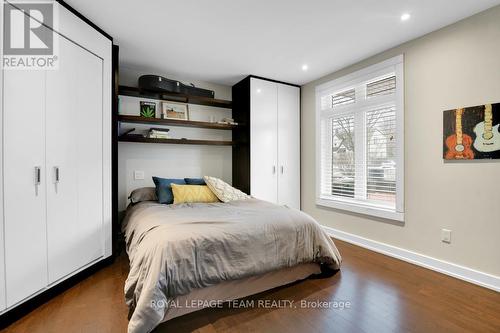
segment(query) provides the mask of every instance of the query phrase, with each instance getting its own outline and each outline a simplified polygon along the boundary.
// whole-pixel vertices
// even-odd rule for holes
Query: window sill
[[[332,200],[321,198],[317,198],[316,203],[319,206],[327,207],[336,209],[343,210],[365,215],[392,220],[404,223],[404,213],[395,211],[388,209],[380,207],[357,204],[357,203],[344,202],[336,200]]]

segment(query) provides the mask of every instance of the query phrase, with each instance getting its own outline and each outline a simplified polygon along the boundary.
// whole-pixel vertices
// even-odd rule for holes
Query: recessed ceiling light
[[[309,65],[306,64],[302,65],[302,69],[303,71],[307,71],[308,70],[308,66]]]
[[[257,93],[261,93],[261,89],[260,88],[256,90]]]
[[[410,19],[411,15],[409,13],[405,13],[401,15],[401,21],[406,21]]]

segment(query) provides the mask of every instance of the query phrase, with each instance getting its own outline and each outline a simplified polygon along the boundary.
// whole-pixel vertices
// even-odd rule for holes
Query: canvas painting
[[[486,159],[500,159],[500,134],[499,130],[500,118],[500,103],[472,107],[460,108],[453,110],[444,111],[443,122],[443,156],[445,160],[463,160]]]

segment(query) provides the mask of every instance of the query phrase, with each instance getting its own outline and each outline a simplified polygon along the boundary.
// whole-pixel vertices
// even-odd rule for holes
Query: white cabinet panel
[[[300,111],[299,107],[300,103],[300,88],[288,85],[278,84],[278,182],[278,204],[283,205],[287,205],[293,208],[300,209]]]
[[[61,34],[54,35],[59,43],[58,52],[58,68],[50,71],[32,70],[0,71],[0,126],[1,130],[0,151],[0,219],[4,218],[0,230],[0,311],[12,308],[102,257],[111,254],[111,67],[112,45],[110,41],[66,9],[59,6],[59,27]],[[74,39],[76,44],[61,35]],[[0,32],[0,60],[2,37]],[[59,176],[56,180],[56,169]]]
[[[278,92],[276,83],[252,78],[250,86],[251,124],[250,136],[251,144],[250,186],[251,194],[257,198],[275,203],[277,202],[277,143],[278,138],[277,131],[277,96]]]
[[[78,251],[74,253],[74,258],[81,267],[103,256],[104,247],[103,222],[103,88],[103,63],[101,59],[88,52],[84,51],[79,53],[78,61],[79,65],[78,79],[79,85],[75,100],[77,107],[76,121],[78,128],[76,135],[75,149],[77,150],[77,174],[78,220],[79,232],[76,241],[78,245]]]
[[[251,195],[263,200],[300,209],[300,88],[288,85],[255,78],[250,79],[250,121],[251,125],[250,136],[251,145],[250,168]]]
[[[77,249],[77,244],[73,243],[78,234],[77,181],[76,166],[77,152],[74,144],[77,133],[78,125],[75,121],[77,116],[77,106],[75,98],[75,92],[78,87],[77,82],[77,48],[64,38],[59,38],[59,70],[47,72],[47,135],[46,139],[47,151],[47,223],[49,284],[68,274],[77,268],[78,263],[74,261],[73,255]],[[60,173],[57,181],[56,172]]]
[[[3,125],[4,153],[3,167],[4,173],[4,217],[5,239],[6,295],[7,306],[11,306],[41,289],[47,285],[46,210],[45,204],[46,200],[45,157],[44,136],[45,116],[45,71],[14,71],[4,71],[4,121]],[[40,183],[36,185],[37,179],[35,167],[40,168]]]
[[[102,255],[102,101],[102,60],[64,38],[60,38],[59,70],[47,72],[47,135],[46,139],[47,163],[47,223],[49,284],[73,272]]]

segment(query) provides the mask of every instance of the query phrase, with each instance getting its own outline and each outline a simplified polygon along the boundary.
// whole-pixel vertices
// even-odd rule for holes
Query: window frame
[[[320,206],[343,210],[381,218],[404,222],[404,92],[405,87],[404,72],[404,55],[394,57],[323,84],[316,86],[316,196],[316,204]],[[355,199],[325,196],[321,195],[321,179],[322,175],[321,164],[321,120],[327,116],[334,116],[365,114],[367,108],[377,105],[385,104],[395,101],[396,109],[396,200],[395,209],[369,203],[361,203]],[[358,91],[359,87],[367,84],[394,73],[396,77],[396,90],[394,95],[383,95],[372,99],[364,98],[365,91]],[[321,109],[321,98],[327,94],[342,92],[355,87],[356,103],[344,105],[324,110]],[[367,145],[365,141],[363,150],[354,154],[365,154]],[[358,100],[360,96],[364,97]]]

